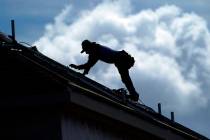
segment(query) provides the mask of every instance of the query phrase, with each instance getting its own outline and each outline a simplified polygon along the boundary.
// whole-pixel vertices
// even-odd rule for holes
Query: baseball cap
[[[82,43],[82,49],[81,53],[85,52],[91,44],[92,43],[88,40],[84,40]]]

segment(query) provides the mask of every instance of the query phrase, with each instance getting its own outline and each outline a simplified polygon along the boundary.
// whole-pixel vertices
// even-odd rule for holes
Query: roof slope
[[[84,91],[84,93],[88,96],[92,96],[96,97],[95,100],[98,100],[105,101],[111,105],[109,106],[116,106],[121,109],[127,111],[125,112],[130,112],[135,116],[143,118],[144,120],[156,125],[169,129],[173,131],[182,135],[184,135],[193,139],[209,139],[204,136],[203,136],[192,130],[163,116],[155,111],[151,108],[145,105],[138,103],[126,102],[123,97],[124,96],[118,95],[117,95],[110,89],[86,77],[79,73],[72,70],[68,67],[61,64],[51,59],[39,52],[36,48],[37,47],[26,47],[25,45],[14,42],[14,43],[3,41],[5,40],[0,40],[0,51],[2,50],[6,50],[19,57],[22,57],[26,59],[35,65],[39,66],[46,70],[50,73],[57,77],[66,84],[71,87]]]

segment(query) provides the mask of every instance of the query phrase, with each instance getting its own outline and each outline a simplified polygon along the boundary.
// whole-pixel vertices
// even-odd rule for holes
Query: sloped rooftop
[[[72,89],[72,88],[81,91],[86,96],[80,96],[78,92],[73,92],[69,101],[84,107],[86,107],[91,110],[102,113],[119,120],[123,122],[123,121],[135,127],[139,127],[140,129],[144,129],[144,126],[139,126],[131,121],[129,123],[129,115],[127,118],[128,120],[124,120],[124,118],[118,118],[119,114],[117,115],[112,112],[119,110],[123,110],[123,113],[119,115],[125,115],[125,113],[129,113],[130,116],[130,120],[132,120],[132,116],[135,116],[135,118],[140,118],[146,122],[148,122],[156,126],[162,127],[179,134],[188,137],[192,139],[209,139],[203,136],[196,132],[178,123],[173,121],[162,115],[158,113],[151,108],[143,104],[138,103],[128,102],[123,99],[123,96],[117,95],[110,89],[97,82],[90,79],[77,72],[74,71],[68,67],[61,64],[53,60],[39,52],[36,47],[29,47],[23,44],[18,43],[9,39],[11,38],[4,39],[0,37],[0,51],[5,50],[12,53],[12,55],[17,55],[17,57],[22,57],[25,59],[47,71],[57,77]],[[97,106],[103,104],[103,103],[109,106],[103,109],[97,108]],[[161,134],[157,134],[161,132],[154,132],[158,135],[163,135]],[[148,129],[145,131],[150,131],[148,126]],[[91,96],[91,99],[87,98]],[[86,100],[86,102],[83,101]]]

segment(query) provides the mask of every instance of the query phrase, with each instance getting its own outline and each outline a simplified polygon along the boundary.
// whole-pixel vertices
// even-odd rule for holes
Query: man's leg
[[[129,73],[128,69],[124,68],[117,67],[121,77],[123,83],[124,83],[130,94],[131,98],[132,99],[136,101],[138,101],[138,98],[139,96],[134,87],[130,77],[129,74]]]

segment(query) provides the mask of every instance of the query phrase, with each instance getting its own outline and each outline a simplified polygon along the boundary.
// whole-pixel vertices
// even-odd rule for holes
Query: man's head
[[[90,53],[92,46],[91,47],[92,44],[93,43],[88,40],[84,40],[81,45],[82,45],[82,49],[81,53],[86,52],[88,55]]]

